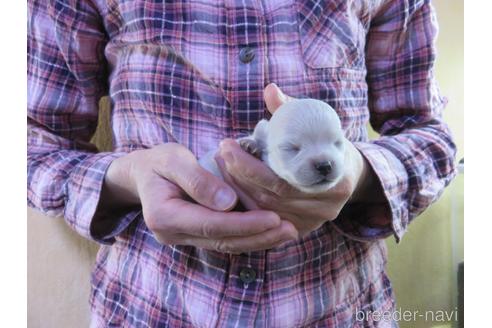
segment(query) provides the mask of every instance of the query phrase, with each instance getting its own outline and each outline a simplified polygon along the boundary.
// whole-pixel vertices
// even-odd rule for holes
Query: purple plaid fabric
[[[357,319],[356,311],[381,311],[394,309],[393,293],[385,272],[386,252],[383,237],[393,234],[400,239],[410,221],[436,200],[455,173],[454,164],[455,147],[441,115],[444,104],[433,77],[437,28],[433,9],[428,0],[360,1],[324,0],[224,1],[28,0],[28,204],[51,215],[63,216],[77,232],[102,244],[93,273],[91,301],[94,327],[283,327],[317,326],[332,327],[393,327],[397,323]],[[289,96],[322,99],[338,111],[346,135],[365,156],[380,179],[388,202],[378,205],[348,204],[337,218],[302,239],[274,249],[235,256],[191,247],[160,245],[146,227],[139,209],[103,214],[96,208],[105,171],[112,160],[129,152],[171,141],[183,144],[200,157],[227,137],[237,138],[252,131],[256,123],[266,115],[262,91],[269,82],[276,82]],[[101,153],[88,142],[96,127],[99,97],[109,94],[112,101],[111,125],[115,152]],[[92,225],[95,217],[115,223],[107,235],[94,235]],[[368,121],[382,136],[375,140],[367,139]],[[253,56],[244,56],[246,46]]]

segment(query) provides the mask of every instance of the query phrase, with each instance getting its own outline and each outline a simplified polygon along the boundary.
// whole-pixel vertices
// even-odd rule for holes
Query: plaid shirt
[[[454,160],[455,148],[441,114],[444,104],[433,77],[437,28],[433,9],[428,0],[365,0],[361,1],[323,0],[227,1],[28,0],[28,204],[51,215],[64,216],[69,225],[84,236],[102,243],[93,273],[91,300],[94,327],[288,327],[311,326],[340,327],[387,327],[397,323],[357,319],[356,310],[381,311],[394,309],[392,289],[385,273],[386,251],[383,238],[393,233],[400,240],[410,221],[436,200],[455,173]],[[274,81],[290,96],[322,99],[338,112],[346,135],[364,155],[380,179],[387,202],[379,205],[357,204],[347,205],[336,219],[298,241],[289,242],[274,249],[238,255],[230,255],[187,246],[163,246],[149,233],[139,208],[115,213],[101,213],[97,207],[104,175],[111,161],[132,151],[170,141],[183,144],[200,157],[227,137],[237,138],[251,132],[257,122],[267,114],[262,93],[265,86]],[[115,151],[100,152],[88,142],[97,125],[99,97],[109,94],[112,101],[111,125]],[[95,217],[116,223],[106,235],[95,235],[91,226]],[[375,140],[368,140],[367,122],[381,135]]]

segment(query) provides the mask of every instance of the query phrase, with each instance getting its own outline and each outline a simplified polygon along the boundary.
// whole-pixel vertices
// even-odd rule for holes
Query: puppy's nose
[[[326,161],[327,162],[321,162],[317,163],[314,165],[316,170],[323,176],[326,176],[330,174],[332,170],[332,165],[330,162]]]

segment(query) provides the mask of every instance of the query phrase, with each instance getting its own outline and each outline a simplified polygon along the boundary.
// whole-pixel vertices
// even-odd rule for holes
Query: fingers
[[[219,178],[202,168],[193,154],[188,149],[181,147],[171,156],[166,156],[159,173],[166,179],[174,183],[184,190],[184,192],[200,204],[214,210],[225,211],[232,209],[235,205],[237,201],[237,196],[232,188]]]
[[[286,219],[286,216],[282,216],[281,211],[301,214],[307,218],[310,217],[333,219],[338,215],[337,207],[330,198],[303,198],[299,197],[295,198],[288,198],[280,197],[267,190],[257,188],[241,181],[238,181],[229,175],[224,175],[227,183],[233,187],[238,195],[243,205],[248,209],[258,209],[271,210],[278,214],[281,218]]]
[[[228,139],[221,142],[219,155],[224,161],[227,172],[237,181],[241,181],[249,184],[253,186],[259,187],[270,191],[277,195],[285,196],[302,194],[285,181],[277,176],[266,164],[243,151],[239,145],[234,140]]]
[[[256,202],[257,201],[248,194],[250,194],[249,190],[252,186],[247,185],[247,189],[242,182],[237,183],[231,175],[227,171],[224,160],[220,156],[216,156],[215,160],[216,160],[218,168],[221,172],[221,174],[228,185],[232,187],[235,191],[241,203],[247,210],[251,210],[260,209]],[[257,191],[262,189],[256,188]]]
[[[210,239],[190,236],[186,237],[181,237],[181,239],[185,244],[225,253],[237,253],[256,251],[270,249],[279,245],[287,241],[297,239],[298,235],[297,231],[291,223],[287,221],[283,221],[279,227],[255,235],[240,237],[231,237],[219,239]]]
[[[283,222],[277,214],[271,211],[257,210],[245,212],[222,212],[225,208],[232,207],[237,200],[234,190],[224,182],[201,168],[193,154],[185,148],[175,144],[166,144],[154,150],[149,158],[139,158],[142,162],[152,164],[144,167],[150,168],[145,174],[139,175],[138,191],[141,201],[144,219],[147,226],[159,242],[164,244],[193,245],[222,251],[241,252],[270,248],[287,240],[297,238],[298,233],[295,227],[289,222]],[[218,201],[217,195],[225,189],[226,193],[230,192],[233,197],[226,197],[230,201],[224,202],[224,197]],[[192,203],[182,198],[185,192],[200,204]]]
[[[285,95],[275,83],[271,83],[265,88],[264,93],[264,100],[266,104],[268,111],[272,114],[283,104],[293,99],[292,97]]]
[[[152,213],[145,213],[146,216],[145,221],[150,230],[154,232],[171,237],[177,234],[182,234],[191,235],[203,238],[214,239],[235,236],[247,236],[257,234],[278,227],[281,221],[278,215],[273,212],[260,210],[244,212],[219,212],[211,210],[197,204],[191,203],[181,199],[180,198],[167,200],[165,206],[158,208]]]

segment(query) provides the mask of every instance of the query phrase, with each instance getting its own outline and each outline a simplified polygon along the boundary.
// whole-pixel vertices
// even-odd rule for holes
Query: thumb
[[[202,205],[217,211],[227,211],[232,209],[236,204],[238,199],[234,189],[222,180],[204,169],[196,161],[190,168],[190,175],[186,177],[186,181],[182,187],[189,196]]]
[[[175,157],[173,161],[169,161],[168,166],[163,170],[162,175],[168,180],[179,186],[184,192],[198,203],[213,210],[222,211],[226,211],[232,209],[235,205],[237,201],[237,196],[233,189],[226,183],[203,168],[200,165],[194,156],[189,152],[185,152]]]
[[[266,104],[268,111],[272,114],[282,105],[287,102],[293,99],[292,97],[285,95],[275,83],[271,83],[265,87],[264,94],[264,100]]]

